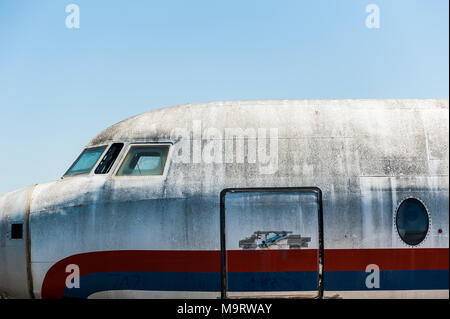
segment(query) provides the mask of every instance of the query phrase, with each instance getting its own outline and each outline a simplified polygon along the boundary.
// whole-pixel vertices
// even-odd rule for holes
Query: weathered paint
[[[19,298],[30,298],[27,271],[26,242],[25,235],[20,239],[11,239],[11,224],[16,223],[20,223],[26,226],[26,211],[27,201],[30,191],[30,187],[27,187],[7,194],[7,195],[0,197],[0,289],[9,295]]]
[[[244,189],[227,189],[221,192],[221,207],[222,269],[224,269],[222,283],[222,297],[262,297],[261,292],[276,291],[286,291],[285,295],[299,297],[304,296],[323,297],[322,271],[323,259],[323,222],[321,193],[319,189],[309,188],[301,188],[251,189]],[[251,233],[256,229],[263,229],[267,231],[275,229],[294,232],[299,236],[306,233],[310,236],[306,247],[298,247],[294,249],[284,247],[288,241],[264,248],[256,247],[251,251],[240,249],[238,239]]]
[[[50,275],[49,270],[60,269],[62,260],[91,252],[110,252],[130,251],[151,252],[166,251],[181,252],[190,251],[211,252],[215,271],[206,271],[206,279],[220,268],[220,192],[225,188],[284,187],[316,186],[323,191],[324,273],[325,296],[362,296],[351,292],[361,291],[366,264],[380,264],[382,283],[380,290],[370,292],[387,291],[383,296],[392,296],[395,291],[410,291],[399,296],[420,297],[428,290],[430,296],[448,296],[448,218],[449,118],[448,99],[442,100],[369,100],[245,101],[192,104],[149,112],[118,123],[102,132],[89,143],[89,147],[121,142],[126,144],[109,175],[76,176],[36,186],[32,196],[30,217],[31,265],[34,295],[41,297],[45,277]],[[173,128],[186,128],[192,132],[200,120],[202,128],[215,128],[224,137],[226,128],[277,128],[278,168],[273,174],[261,174],[259,163],[175,163],[169,159],[184,145],[182,138],[170,136]],[[24,220],[28,188],[0,196],[0,289],[13,296],[28,297],[26,279],[25,242],[7,240],[8,223],[13,219]],[[173,143],[164,175],[156,177],[114,177],[113,173],[130,143]],[[427,207],[431,221],[427,237],[420,245],[413,247],[406,245],[397,234],[394,220],[396,208],[407,197],[418,197]],[[413,255],[404,255],[409,261],[400,269],[384,266],[386,257],[406,249]],[[178,290],[159,288],[163,296],[194,297],[199,291],[186,290],[187,284]],[[326,257],[337,250],[349,261],[346,267],[334,270],[333,258]],[[121,286],[111,297],[136,296],[134,291]],[[432,285],[418,282],[416,286],[411,281],[416,275],[422,278],[438,278]],[[210,141],[193,133],[192,141],[204,146]],[[216,297],[220,295],[220,288],[207,286],[213,290],[207,296]],[[364,251],[361,265],[351,258]],[[108,271],[121,276],[117,271],[136,271],[113,267]],[[131,274],[145,283],[148,274]],[[419,252],[434,249],[424,258]],[[380,257],[376,252],[386,249],[390,250]],[[343,281],[353,283],[349,286],[342,285]],[[136,269],[154,270],[141,266]],[[383,291],[383,280],[388,283]],[[87,282],[96,278],[86,277]]]
[[[33,284],[32,275],[31,270],[32,272],[31,259],[31,249],[30,228],[29,226],[31,201],[32,195],[36,185],[30,187],[28,195],[27,200],[25,211],[25,248],[26,261],[27,273],[27,283],[29,295],[31,299],[34,299]]]

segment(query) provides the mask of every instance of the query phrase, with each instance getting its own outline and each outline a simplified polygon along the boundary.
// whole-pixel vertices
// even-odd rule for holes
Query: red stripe
[[[115,272],[138,271],[167,272],[220,272],[220,251],[160,251],[128,250],[126,251],[105,251],[84,253],[68,257],[58,262],[51,267],[45,276],[42,288],[42,298],[61,298],[65,287],[65,279],[69,274],[65,272],[66,265],[75,264],[79,266],[81,275],[99,272]],[[381,270],[445,270],[449,268],[449,248],[415,248],[413,249],[341,249],[325,250],[325,271],[362,271],[370,264],[377,264]],[[317,250],[232,250],[227,252],[227,267],[229,272],[256,272],[303,271],[317,271]]]
[[[158,251],[128,250],[126,251],[108,251],[92,252],[74,255],[66,258],[58,262],[51,267],[45,276],[41,292],[44,299],[57,298],[62,298],[63,292],[65,288],[65,279],[69,274],[64,271],[68,264],[75,264],[79,266],[81,276],[91,273],[102,272],[150,271],[157,272],[220,272],[220,251]]]
[[[81,275],[89,273],[100,272],[131,271],[175,272],[220,272],[220,251],[160,251],[128,250],[126,251],[108,251],[94,252],[76,255],[69,257],[66,262],[72,262],[84,266],[80,269]]]
[[[227,252],[227,270],[231,272],[270,272],[293,271],[318,271],[318,250],[310,250],[232,250]]]
[[[356,271],[365,270],[366,266],[370,264],[377,264],[381,270],[442,270],[449,269],[449,248],[409,248],[407,249],[329,249],[325,250],[324,257],[325,271]]]

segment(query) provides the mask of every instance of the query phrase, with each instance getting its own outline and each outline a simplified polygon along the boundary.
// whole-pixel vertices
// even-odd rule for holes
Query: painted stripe
[[[125,290],[148,291],[185,291],[220,292],[220,273],[140,272],[104,272],[102,273],[93,273],[85,275],[80,278],[80,288],[64,289],[62,296],[66,298],[86,298],[95,293],[103,291]],[[346,291],[358,290],[362,291],[413,290],[440,290],[449,288],[448,279],[448,270],[408,270],[406,271],[380,271],[380,287],[376,289],[368,289],[365,285],[367,273],[359,271],[341,271],[325,273],[325,290]],[[261,272],[247,273],[229,273],[229,292],[249,292],[312,291],[317,289],[317,272],[279,272],[265,273]]]
[[[328,249],[324,251],[325,267],[326,271],[350,271],[365,270],[366,266],[370,264],[377,264],[381,270],[404,270],[449,269],[449,248],[424,248],[416,249],[406,248],[408,249],[351,249],[347,250],[335,249]]]
[[[117,251],[107,251],[93,252],[75,255],[65,259],[66,262],[74,263],[80,265],[81,274],[96,272],[135,271],[174,272],[220,272],[220,251],[193,251],[187,250],[179,251],[175,250],[171,251],[145,250],[121,250]]]
[[[311,291],[318,290],[318,271],[300,271],[298,272],[292,271],[290,272],[232,272],[227,274],[228,284],[228,291],[233,292],[258,291],[260,292],[265,291]]]
[[[220,292],[221,276],[219,272],[215,273],[203,273],[197,272],[193,273],[165,272],[104,272],[100,273],[93,273],[85,275],[80,278],[80,288],[64,288],[63,297],[68,298],[86,298],[95,293],[102,291],[127,290],[168,291],[187,291]],[[317,290],[317,272],[275,272],[267,273],[258,272],[254,273],[230,273],[228,279],[230,292],[259,291],[310,291]]]
[[[441,289],[444,281],[448,287],[448,248],[441,249],[391,249],[325,250],[325,289],[330,290],[350,289],[354,290],[367,289],[363,286],[367,274],[364,270],[368,264],[377,264],[380,268],[383,281],[389,283],[384,289]],[[169,286],[176,276],[207,276],[220,277],[220,251],[104,251],[73,255],[58,262],[51,267],[44,278],[41,294],[42,298],[61,298],[65,293],[66,265],[75,264],[79,266],[82,278],[89,274],[139,272],[143,277],[142,282],[148,282],[150,286],[144,285],[146,290],[152,290],[153,274],[157,274],[158,278],[166,278]],[[228,251],[227,265],[230,289],[240,291],[248,289],[253,291],[261,289],[263,291],[286,290],[285,285],[295,284],[292,290],[301,290],[298,286],[305,285],[305,290],[314,290],[317,282],[317,250],[259,250],[255,251]],[[108,283],[92,286],[96,289],[111,290]],[[86,279],[89,287],[94,281]],[[99,282],[104,283],[104,279],[100,276]],[[402,272],[388,272],[401,269]],[[190,290],[183,286],[178,289]],[[166,287],[159,287],[165,290],[171,290]],[[200,289],[194,285],[192,289]]]
[[[62,298],[65,287],[65,279],[68,275],[65,271],[67,265],[72,264],[78,265],[80,269],[80,277],[91,273],[142,272],[177,272],[184,273],[207,272],[220,273],[220,251],[158,251],[128,250],[126,251],[105,251],[84,253],[70,256],[58,262],[52,266],[46,274],[43,283],[41,292],[42,298]]]
[[[113,290],[132,290],[177,291],[202,291],[207,292],[220,291],[221,276],[219,272],[213,273],[204,273],[198,272],[192,273],[186,272],[182,273],[178,272],[111,272],[93,273],[85,275],[80,278],[80,288],[65,288],[63,294],[63,298],[88,298],[91,294],[102,291]]]
[[[420,290],[443,289],[449,289],[449,270],[388,270],[386,271],[380,271],[380,285],[379,289],[377,288],[368,289],[365,283],[368,273],[361,271],[326,271],[324,275],[324,290],[331,290],[347,291],[352,290]]]
[[[235,250],[227,251],[227,270],[230,272],[275,272],[298,271],[318,271],[318,250],[314,249],[310,249],[306,250]]]

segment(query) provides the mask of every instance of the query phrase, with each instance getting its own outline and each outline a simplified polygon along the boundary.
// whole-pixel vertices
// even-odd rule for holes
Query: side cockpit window
[[[123,143],[115,143],[111,145],[111,146],[108,150],[103,158],[97,167],[95,171],[95,174],[105,174],[109,173],[110,170],[121,151],[123,147]]]
[[[140,176],[163,175],[169,149],[169,145],[135,145],[131,146],[117,173],[117,176]]]
[[[85,149],[81,155],[77,159],[75,162],[69,169],[64,176],[70,176],[90,173],[90,172],[106,149],[106,146],[100,146],[102,147],[97,147]]]

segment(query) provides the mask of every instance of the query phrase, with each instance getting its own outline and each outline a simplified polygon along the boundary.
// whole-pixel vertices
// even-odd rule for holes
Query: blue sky
[[[186,103],[226,100],[271,99],[400,98],[449,98],[449,2],[445,0],[345,0],[313,0],[179,1],[118,1],[94,0],[49,1],[0,0],[0,141],[2,148],[0,159],[0,193],[29,185],[59,178],[92,137],[105,128],[128,117],[157,108]],[[76,3],[80,9],[80,29],[66,29],[66,5]],[[380,29],[368,29],[365,24],[367,14],[365,8],[372,2],[380,7]]]

